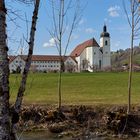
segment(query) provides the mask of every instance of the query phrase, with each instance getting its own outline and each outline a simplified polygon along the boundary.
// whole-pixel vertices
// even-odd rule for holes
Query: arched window
[[[105,41],[105,45],[108,45],[108,43],[109,42]]]

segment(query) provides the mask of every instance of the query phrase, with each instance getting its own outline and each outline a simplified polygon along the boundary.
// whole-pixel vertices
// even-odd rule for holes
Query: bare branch
[[[126,6],[124,0],[123,1],[123,6],[127,19],[128,22],[130,27],[132,28],[132,27],[129,16],[128,15],[128,11],[127,13]]]
[[[77,9],[75,12],[73,19],[72,26],[71,24],[70,34],[69,32],[67,43],[65,48],[64,55],[65,56],[68,48],[68,44],[69,45],[72,34],[73,30],[74,30],[78,23],[77,21],[78,21],[81,20],[77,17],[79,16],[80,17],[79,13],[79,9]],[[76,6],[78,7],[78,5]],[[77,20],[77,19],[78,19],[79,20]]]
[[[55,33],[58,39],[58,33],[57,26],[55,13],[55,9],[54,0],[52,0],[52,12],[53,18],[53,22]]]
[[[31,4],[35,3],[35,0],[13,0],[19,2],[26,4]]]
[[[67,15],[68,10],[73,7],[70,5],[72,4],[72,0],[69,0],[68,4],[67,5],[66,10],[64,12],[64,16]]]
[[[13,11],[13,9],[7,9],[8,13],[12,14],[11,15],[16,17],[17,18],[23,21],[26,21],[26,19],[22,18],[24,16],[20,14],[19,15],[20,11],[18,10]],[[7,15],[11,16],[9,14]],[[32,21],[27,21],[30,22]]]
[[[27,29],[26,34],[26,40],[28,40],[28,22],[26,13],[25,13],[26,25],[26,31]]]
[[[140,27],[136,28],[135,28],[134,32],[135,31],[136,34],[139,30],[140,32]]]
[[[55,38],[55,31],[54,33],[47,28],[48,33],[49,33],[52,38]],[[60,50],[59,51],[58,41],[57,43],[58,38],[56,36],[56,39],[54,39],[56,47],[57,47],[58,53]]]
[[[11,22],[13,22],[16,27],[16,28],[20,28],[20,27],[16,22],[15,20],[18,18],[11,18],[8,13],[7,15],[9,18]]]
[[[135,19],[135,28],[137,25],[140,21],[140,17],[137,13],[137,17]]]

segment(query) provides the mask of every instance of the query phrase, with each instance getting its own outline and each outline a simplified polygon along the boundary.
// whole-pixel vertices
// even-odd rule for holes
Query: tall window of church
[[[101,60],[99,60],[99,69],[101,69]]]
[[[108,45],[108,43],[109,42],[105,41],[105,45]]]

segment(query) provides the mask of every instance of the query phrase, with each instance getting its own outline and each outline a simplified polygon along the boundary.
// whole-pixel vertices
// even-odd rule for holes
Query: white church
[[[107,28],[104,24],[103,31],[100,36],[100,46],[94,38],[91,39],[84,42],[80,44],[72,51],[71,56],[74,56],[76,61],[77,61],[77,71],[81,71],[86,70],[91,72],[95,70],[96,69],[101,69],[106,68],[111,66],[110,46],[110,35],[107,31]]]
[[[91,72],[98,69],[101,69],[112,66],[111,65],[110,46],[110,35],[107,31],[107,28],[104,24],[103,31],[100,36],[100,46],[94,38],[91,39],[84,42],[80,44],[74,49],[70,55],[71,56],[64,56],[63,59],[65,67],[65,72],[74,72],[89,71]],[[31,66],[30,70],[33,71],[44,71],[48,72],[55,71],[59,71],[60,69],[60,57],[55,55],[33,55],[32,58]],[[23,72],[27,55],[20,55],[16,56],[9,56],[9,64],[10,72],[16,71],[18,68]]]

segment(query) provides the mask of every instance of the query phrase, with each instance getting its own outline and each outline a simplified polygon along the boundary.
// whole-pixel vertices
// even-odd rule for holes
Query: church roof
[[[86,41],[80,44],[72,51],[71,56],[78,56],[83,52],[85,48],[93,46],[94,47],[100,47],[94,38],[91,39]]]
[[[60,61],[60,56],[58,55],[32,55],[32,59],[30,60],[35,61]],[[9,62],[11,63],[15,58],[19,56],[25,61],[27,59],[27,55],[19,55],[17,56],[9,56]],[[75,58],[71,56],[62,56],[62,58],[64,61],[69,57],[70,57],[76,62]]]

